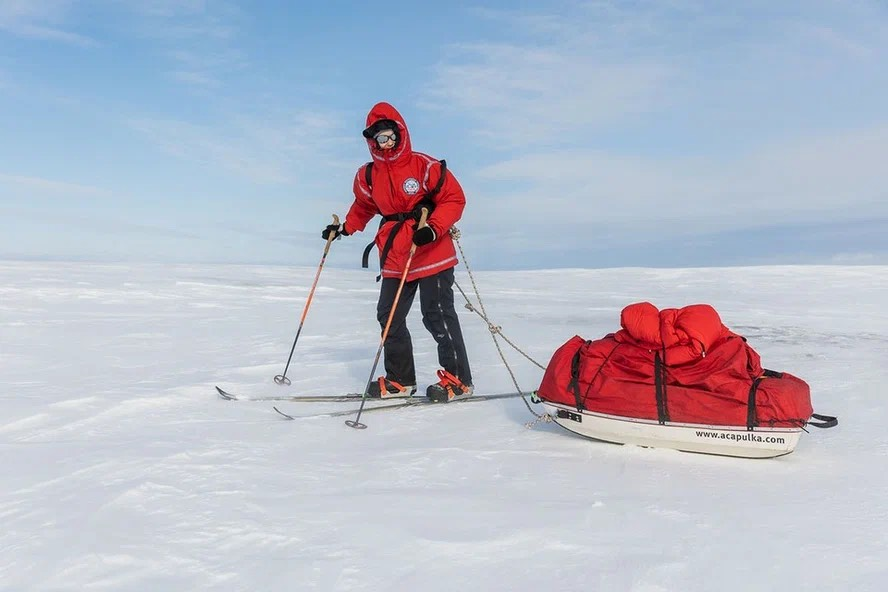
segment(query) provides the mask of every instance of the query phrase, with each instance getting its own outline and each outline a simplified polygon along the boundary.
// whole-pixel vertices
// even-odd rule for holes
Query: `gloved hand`
[[[430,216],[434,208],[434,204],[426,201],[422,201],[416,205],[411,212],[411,217],[418,222],[421,218],[423,208],[427,211],[427,215]]]
[[[436,234],[433,228],[429,226],[425,226],[416,230],[413,237],[413,243],[418,246],[422,246],[433,242],[436,238]]]
[[[346,229],[344,223],[340,225],[334,224],[327,225],[325,229],[322,231],[321,235],[324,240],[328,240],[332,232],[334,239],[338,239],[340,235],[344,236],[348,236],[350,233]]]

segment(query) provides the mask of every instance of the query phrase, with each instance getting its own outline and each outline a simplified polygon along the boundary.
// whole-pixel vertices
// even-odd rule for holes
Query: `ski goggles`
[[[382,132],[378,134],[374,138],[378,145],[383,145],[390,141],[394,142],[397,138],[396,132]]]

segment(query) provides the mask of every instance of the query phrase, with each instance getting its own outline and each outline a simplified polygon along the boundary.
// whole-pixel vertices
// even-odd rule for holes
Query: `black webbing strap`
[[[806,424],[811,426],[824,429],[834,427],[839,423],[836,417],[823,415],[814,413],[811,417],[822,422],[823,423],[815,423],[809,420]]]
[[[580,394],[579,381],[579,373],[583,347],[588,346],[594,342],[587,340],[580,347],[572,358],[571,367],[571,379],[567,386],[568,390],[574,394],[578,412],[586,409],[584,402],[589,394],[589,392],[595,382],[616,350],[622,344],[618,343],[613,347],[590,380],[584,393]]]
[[[369,255],[371,251],[375,244],[375,241],[369,243],[365,248],[362,255],[362,268],[369,268]],[[376,279],[379,281],[379,278]]]
[[[568,390],[574,394],[577,410],[581,411],[585,409],[579,387],[579,375],[581,355],[583,345],[581,345],[573,357],[571,363],[571,378],[568,384]],[[588,341],[583,344],[588,343]]]
[[[418,220],[420,208],[426,208],[430,216],[434,208],[433,198],[439,193],[444,184],[447,171],[446,160],[440,160],[441,172],[435,187],[425,194],[411,212],[384,215],[380,221],[379,228],[386,222],[392,221],[396,222],[389,235],[380,253],[380,273],[376,278],[376,282],[380,281],[383,267],[395,239],[407,220],[412,219]],[[369,268],[369,255],[376,242],[372,241],[365,247],[362,257],[362,268]],[[372,196],[372,161],[365,166],[365,179]]]
[[[376,276],[376,281],[380,282],[383,263],[389,252],[397,234],[403,226],[407,218],[398,221],[391,231],[386,242],[383,247],[380,258],[380,274]],[[362,267],[365,268],[369,267],[369,256],[370,252],[375,245],[375,241],[368,244],[364,251],[362,258]],[[380,222],[380,229],[386,220],[385,216]]]
[[[782,378],[784,373],[767,369],[763,369],[762,375],[754,379],[749,389],[747,408],[747,430],[752,431],[759,426],[756,416],[756,397],[759,384],[766,378]]]
[[[665,369],[665,365],[660,356],[660,352],[655,352],[654,364],[655,380],[655,392],[657,405],[658,421],[661,425],[670,421],[668,410],[668,406],[666,392]]]
[[[747,422],[746,426],[748,431],[752,431],[758,426],[758,422],[756,418],[756,395],[759,384],[766,376],[755,377],[751,385],[748,396],[747,413]]]

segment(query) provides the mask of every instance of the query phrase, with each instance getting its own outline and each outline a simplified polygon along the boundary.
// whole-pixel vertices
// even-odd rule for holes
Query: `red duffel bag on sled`
[[[805,426],[831,427],[837,424],[836,418],[813,414],[808,383],[791,374],[764,369],[759,356],[743,337],[727,329],[712,306],[701,304],[661,311],[648,302],[629,305],[621,313],[621,330],[590,342],[576,335],[553,354],[537,394],[557,423],[571,431],[587,437],[617,443],[670,448],[686,451],[755,458],[780,456],[793,451]]]

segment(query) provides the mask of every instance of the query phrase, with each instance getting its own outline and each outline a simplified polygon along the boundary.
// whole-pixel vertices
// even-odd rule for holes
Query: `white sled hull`
[[[690,452],[748,458],[773,458],[791,453],[795,448],[802,432],[801,428],[758,428],[749,432],[745,427],[676,423],[671,422],[664,424],[655,421],[603,414],[587,411],[578,412],[574,407],[543,401],[543,405],[557,424],[576,434],[597,440],[621,444],[673,449]]]

